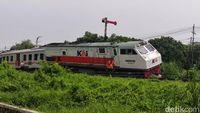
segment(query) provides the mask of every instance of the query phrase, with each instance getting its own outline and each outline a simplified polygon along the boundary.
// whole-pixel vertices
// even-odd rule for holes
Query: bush
[[[182,74],[183,70],[182,69],[177,66],[179,65],[175,65],[177,64],[170,62],[172,63],[163,63],[161,67],[161,74],[162,74],[164,78],[171,80],[175,80],[179,79]]]
[[[164,80],[164,81],[146,79],[124,78],[111,77],[95,76],[90,76],[86,74],[72,73],[56,64],[51,64],[46,62],[42,68],[32,73],[18,71],[6,64],[0,65],[0,101],[24,107],[28,107],[42,112],[55,113],[62,113],[69,112],[73,113],[77,112],[81,112],[85,113],[90,112],[96,113],[97,112],[116,113],[139,112],[145,112],[160,113],[164,112],[165,108],[169,106],[174,107],[178,106],[189,107],[196,106],[200,107],[199,102],[200,94],[199,96],[200,86],[196,80],[196,76],[198,78],[200,72],[196,69],[190,70],[188,75],[192,77],[191,82],[171,81]],[[168,79],[177,79],[182,77],[184,71],[174,64],[174,63],[162,64],[163,75]],[[178,68],[178,71],[174,70]],[[177,75],[175,76],[169,76],[171,75]]]
[[[41,67],[39,70],[40,71],[49,76],[52,77],[60,76],[65,75],[66,72],[72,72],[68,69],[66,69],[61,66],[57,63],[51,63],[44,61],[40,63]]]

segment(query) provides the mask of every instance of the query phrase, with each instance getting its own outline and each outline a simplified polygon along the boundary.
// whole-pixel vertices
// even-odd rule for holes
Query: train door
[[[114,60],[115,67],[116,66],[120,66],[119,53],[119,52],[118,48],[113,48]]]
[[[120,52],[119,56],[120,62],[120,67],[123,68],[132,68],[137,67],[136,60],[138,60],[138,56],[135,50],[134,49],[126,48],[120,48],[119,52]]]
[[[20,53],[16,54],[16,66],[20,66],[20,54],[18,54]]]

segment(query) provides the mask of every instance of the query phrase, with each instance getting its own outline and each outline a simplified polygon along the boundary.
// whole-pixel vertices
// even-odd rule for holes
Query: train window
[[[42,52],[40,55],[40,60],[44,60],[44,54]]]
[[[120,54],[123,55],[136,55],[137,54],[134,49],[120,49]]]
[[[137,49],[141,54],[145,54],[149,52],[142,46],[138,47]]]
[[[133,48],[132,50],[132,54],[135,55],[137,54],[135,50]]]
[[[29,61],[32,61],[32,54],[29,54]]]
[[[105,53],[105,48],[99,48],[99,53]]]
[[[77,56],[80,56],[80,51],[78,49],[77,54]]]
[[[9,56],[8,57],[7,55],[6,60],[9,61]]]
[[[154,47],[149,44],[144,46],[150,51],[154,51],[155,50]]]
[[[1,58],[4,60],[2,61],[5,61],[5,57]]]
[[[54,57],[48,57],[47,55],[46,60],[49,61],[55,61]]]
[[[34,54],[34,60],[38,60],[38,54]]]
[[[126,49],[120,49],[120,54],[124,55],[125,53],[126,55]]]
[[[2,63],[2,58],[0,56],[0,63]]]
[[[127,54],[130,55],[132,54],[132,49],[127,49]]]
[[[88,51],[86,51],[86,56],[88,56]]]
[[[23,61],[26,61],[27,59],[27,55],[23,55]]]
[[[65,55],[66,55],[66,51],[63,51],[62,54]]]
[[[114,49],[114,53],[115,57],[117,55],[117,51],[115,47]]]
[[[10,60],[12,63],[13,59],[13,56],[10,56]]]

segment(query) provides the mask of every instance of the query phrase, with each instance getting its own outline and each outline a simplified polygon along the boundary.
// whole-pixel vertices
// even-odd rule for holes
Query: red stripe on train
[[[112,58],[106,58],[90,57],[74,56],[54,56],[53,59],[54,61],[62,63],[76,63],[91,64],[101,64],[105,65],[108,69],[112,69],[114,65],[114,59]]]

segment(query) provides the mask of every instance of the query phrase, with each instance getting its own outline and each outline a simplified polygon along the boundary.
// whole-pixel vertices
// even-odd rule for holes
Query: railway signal
[[[106,16],[105,18],[102,19],[102,23],[105,23],[104,38],[107,38],[107,24],[110,24],[117,25],[117,22],[115,21],[108,20]]]

